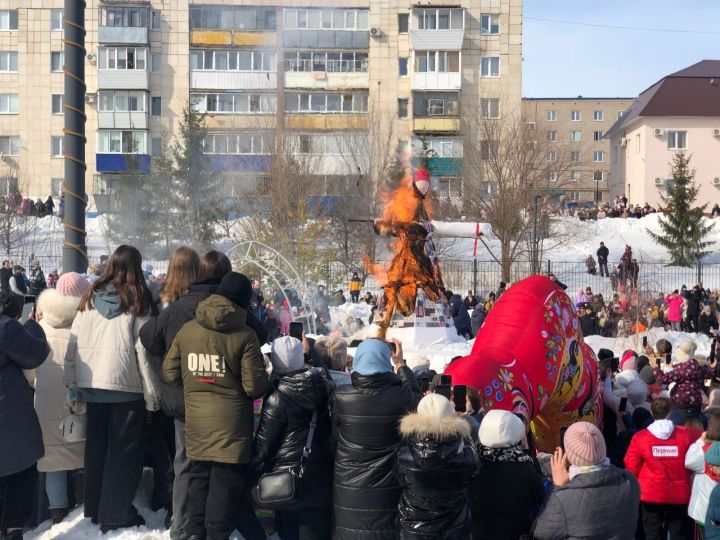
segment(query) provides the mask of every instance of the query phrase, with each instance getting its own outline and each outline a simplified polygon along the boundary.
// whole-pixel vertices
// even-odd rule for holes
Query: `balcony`
[[[103,44],[138,44],[147,45],[149,42],[148,31],[148,27],[130,27],[100,26],[98,29],[98,43]]]
[[[370,33],[366,30],[285,30],[283,33],[283,43],[285,48],[338,49],[368,49],[370,42]]]
[[[148,116],[146,112],[126,111],[124,112],[98,112],[98,129],[148,129]]]
[[[421,118],[413,118],[413,131],[418,132],[434,133],[445,132],[458,132],[460,129],[460,119],[457,117],[425,117]]]
[[[211,163],[211,169],[215,172],[240,171],[248,173],[253,172],[267,172],[270,167],[270,155],[228,155],[214,154],[209,156]]]
[[[323,130],[368,129],[368,115],[362,113],[358,114],[346,113],[298,114],[286,113],[285,120],[286,128],[291,129]]]
[[[412,14],[412,23],[410,31],[411,45],[414,50],[447,50],[461,50],[464,37],[464,8],[433,8],[414,8]]]
[[[460,90],[462,85],[462,77],[460,72],[415,72],[413,75],[413,90]]]
[[[98,173],[123,173],[132,172],[147,173],[150,169],[150,156],[145,154],[99,153],[96,156],[96,169]]]
[[[344,89],[365,88],[369,88],[369,76],[368,72],[303,72],[285,71],[285,88],[331,89]]]
[[[191,30],[190,37],[191,46],[228,46],[232,45],[237,46],[275,46],[277,43],[277,34],[274,32],[254,32],[223,30]]]
[[[237,113],[233,114],[208,112],[206,116],[206,125],[208,129],[213,130],[254,129],[274,129],[276,126],[276,114],[247,114]]]
[[[146,70],[138,69],[98,69],[98,89],[141,90],[149,90],[149,75]]]
[[[191,89],[221,89],[225,91],[238,90],[273,89],[277,88],[277,74],[274,72],[256,72],[248,71],[244,72],[232,71],[223,71],[191,70],[190,75],[190,85]]]

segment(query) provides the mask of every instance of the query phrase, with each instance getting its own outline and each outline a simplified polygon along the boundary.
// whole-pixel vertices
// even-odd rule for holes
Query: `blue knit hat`
[[[362,342],[358,347],[355,354],[352,365],[352,371],[357,372],[361,375],[373,375],[383,373],[392,372],[391,355],[390,349],[386,343],[378,339],[369,339]]]
[[[705,452],[705,462],[710,465],[720,466],[720,443],[714,442]]]

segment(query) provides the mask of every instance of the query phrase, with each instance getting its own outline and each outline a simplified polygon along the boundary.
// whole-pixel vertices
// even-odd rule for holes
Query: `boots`
[[[62,522],[69,514],[69,508],[56,508],[50,509],[50,513],[52,520],[53,524],[58,524]]]
[[[110,531],[127,528],[133,528],[137,527],[144,526],[146,522],[143,517],[139,514],[137,514],[129,521],[125,523],[116,525],[112,525],[102,524],[100,528],[101,532],[104,534]]]
[[[84,472],[81,470],[70,474],[68,478],[69,490],[70,508],[75,508],[84,504]]]

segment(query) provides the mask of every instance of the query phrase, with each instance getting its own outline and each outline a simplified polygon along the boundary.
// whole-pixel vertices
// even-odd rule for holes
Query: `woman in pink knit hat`
[[[63,420],[73,412],[84,411],[84,404],[67,402],[67,390],[63,381],[65,353],[68,345],[71,326],[77,312],[81,297],[89,287],[87,280],[79,273],[64,273],[59,279],[55,289],[46,289],[38,298],[36,316],[45,333],[50,349],[47,359],[30,376],[35,387],[35,408],[41,425],[45,455],[38,463],[38,471],[46,473],[46,487],[51,515],[54,523],[59,523],[68,515],[70,507],[67,486],[70,479],[75,506],[82,503],[83,474],[79,471],[84,465],[84,442],[66,442],[59,427]]]
[[[533,539],[546,540],[564,538],[597,538],[621,540],[633,540],[635,535],[640,497],[640,487],[636,479],[628,472],[611,465],[606,454],[606,448],[601,431],[593,424],[586,422],[577,422],[568,428],[564,437],[564,449],[557,448],[552,458],[552,470],[553,488],[533,527]]]

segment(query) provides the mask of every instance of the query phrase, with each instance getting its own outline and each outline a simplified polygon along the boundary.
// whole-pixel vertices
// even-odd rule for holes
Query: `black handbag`
[[[300,496],[301,481],[304,473],[304,461],[310,455],[313,438],[317,423],[317,410],[312,416],[305,446],[299,464],[295,466],[264,474],[259,479],[257,485],[252,491],[252,496],[255,503],[259,508],[274,510],[284,510],[293,509],[297,503]]]

